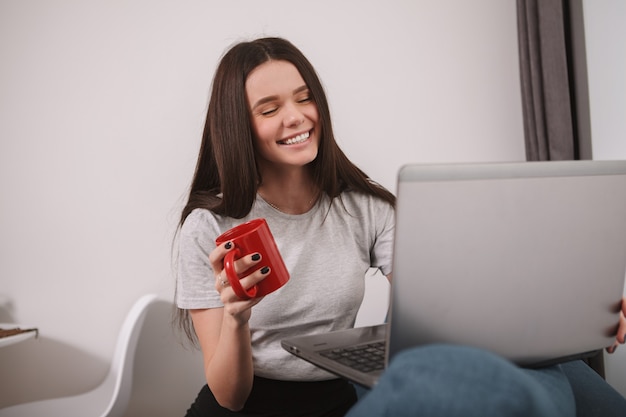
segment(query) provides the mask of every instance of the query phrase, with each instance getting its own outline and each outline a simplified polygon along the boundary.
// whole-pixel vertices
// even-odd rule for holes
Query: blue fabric
[[[582,361],[573,361],[561,365],[564,373],[568,379],[573,391],[576,403],[577,417],[621,417],[626,416],[626,399],[612,387],[594,371]]]
[[[519,368],[510,362],[486,351],[468,347],[445,345],[432,345],[410,349],[397,355],[379,381],[376,387],[364,395],[350,411],[346,417],[379,417],[430,416],[461,417],[509,416],[532,417],[572,417],[576,416],[576,402],[567,377],[559,366],[548,367],[537,370]]]

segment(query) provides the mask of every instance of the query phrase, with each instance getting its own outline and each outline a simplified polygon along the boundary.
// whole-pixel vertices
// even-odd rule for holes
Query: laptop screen
[[[431,343],[462,343],[490,349],[521,364],[540,362],[610,345],[614,336],[616,320],[615,306],[620,300],[623,289],[626,266],[626,162],[569,161],[486,164],[414,165],[404,167],[398,175],[398,199],[389,344],[389,355],[410,346]]]

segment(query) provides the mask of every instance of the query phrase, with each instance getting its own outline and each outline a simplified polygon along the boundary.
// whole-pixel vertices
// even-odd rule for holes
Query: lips
[[[310,136],[310,132],[305,132],[303,133],[298,135],[294,137],[284,140],[278,142],[278,144],[285,145],[293,145],[305,142]]]

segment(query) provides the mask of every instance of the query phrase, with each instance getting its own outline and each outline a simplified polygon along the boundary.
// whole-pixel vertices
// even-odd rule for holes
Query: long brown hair
[[[211,95],[198,160],[187,203],[182,212],[180,224],[184,222],[189,213],[196,208],[206,208],[218,214],[236,218],[243,218],[249,213],[255,200],[258,186],[261,180],[255,156],[250,115],[246,96],[245,83],[250,72],[260,65],[271,60],[283,60],[292,63],[298,70],[310,91],[311,97],[317,106],[320,118],[320,143],[317,157],[310,165],[315,183],[332,199],[347,189],[357,190],[380,198],[395,206],[395,196],[383,187],[373,181],[347,158],[335,141],[327,99],[321,83],[312,65],[299,49],[283,38],[262,38],[236,44],[223,56],[214,76]]]
[[[290,62],[296,67],[309,89],[312,100],[316,103],[320,119],[320,142],[316,159],[309,164],[314,180],[318,187],[332,199],[339,196],[343,190],[351,189],[375,196],[395,206],[395,196],[383,187],[373,181],[347,158],[335,141],[327,99],[321,83],[313,67],[304,55],[288,41],[280,38],[262,38],[253,41],[238,43],[223,56],[214,76],[211,95],[198,159],[187,202],[182,212],[179,228],[194,208],[206,208],[218,214],[236,218],[243,218],[249,213],[254,203],[261,176],[256,162],[250,113],[248,106],[245,85],[248,76],[256,67],[270,60],[282,60]],[[174,320],[195,346],[197,339],[191,323],[188,309],[175,309]]]

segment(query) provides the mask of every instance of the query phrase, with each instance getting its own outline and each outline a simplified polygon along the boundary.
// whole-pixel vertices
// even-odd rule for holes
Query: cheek
[[[312,108],[307,111],[307,117],[315,123],[318,123],[319,121],[319,113],[317,108],[314,104],[312,107]]]
[[[258,146],[262,146],[269,141],[274,142],[274,136],[276,131],[274,127],[267,121],[257,122],[252,124],[255,142],[256,142]]]

